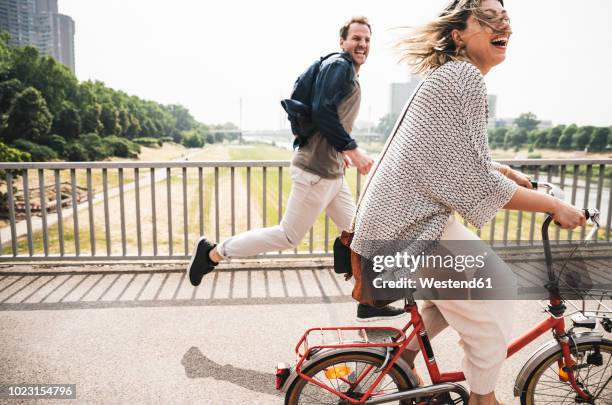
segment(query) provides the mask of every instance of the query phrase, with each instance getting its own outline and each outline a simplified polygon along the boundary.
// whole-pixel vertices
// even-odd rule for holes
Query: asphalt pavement
[[[312,326],[355,325],[356,305],[350,297],[351,285],[327,268],[226,270],[207,275],[199,288],[192,288],[182,271],[183,265],[160,267],[116,265],[103,267],[51,268],[38,271],[26,266],[4,266],[0,271],[0,384],[76,384],[76,400],[37,401],[41,403],[62,404],[283,404],[283,398],[274,388],[274,369],[277,362],[294,360],[294,346],[305,329]],[[505,362],[498,385],[498,398],[508,404],[518,403],[512,394],[515,376],[532,352],[552,335],[548,333]],[[462,355],[457,335],[449,328],[432,342],[440,367],[448,371],[459,368]],[[514,336],[545,318],[539,305],[532,301],[515,302]],[[385,324],[400,327],[409,319],[405,317]],[[0,403],[14,404],[20,401],[0,399]],[[421,359],[416,367],[425,370]]]

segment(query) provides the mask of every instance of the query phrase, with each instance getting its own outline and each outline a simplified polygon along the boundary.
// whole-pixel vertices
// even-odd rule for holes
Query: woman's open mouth
[[[506,49],[509,37],[504,35],[505,36],[499,36],[492,39],[490,43],[495,47],[501,49]]]

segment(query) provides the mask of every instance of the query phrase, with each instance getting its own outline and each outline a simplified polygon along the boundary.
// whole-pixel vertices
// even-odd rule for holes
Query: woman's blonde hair
[[[465,30],[469,16],[474,16],[481,24],[489,27],[499,33],[510,32],[509,26],[503,29],[497,28],[500,21],[508,20],[505,13],[500,15],[488,10],[482,10],[480,7],[483,0],[451,0],[436,19],[414,30],[410,36],[397,41],[396,46],[399,50],[401,55],[401,60],[408,63],[414,73],[423,73],[438,67],[451,60],[467,60],[464,49],[457,47],[452,37],[452,30]],[[504,6],[503,0],[496,0]]]

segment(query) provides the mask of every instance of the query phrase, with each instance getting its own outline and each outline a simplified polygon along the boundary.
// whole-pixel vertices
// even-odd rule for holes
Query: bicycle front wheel
[[[592,395],[595,404],[612,404],[612,342],[604,339],[599,342],[585,343],[577,345],[576,352],[571,355],[575,363],[574,372],[578,385],[586,392]],[[579,403],[578,395],[566,379],[563,372],[560,373],[558,363],[563,357],[561,349],[559,350],[540,363],[525,383],[521,397],[521,405],[568,404]]]
[[[285,405],[320,404],[348,404],[351,403],[323,387],[342,393],[352,399],[360,399],[381,374],[377,367],[382,365],[384,358],[368,353],[346,353],[321,360],[304,370],[304,374],[318,382],[325,387],[318,385],[303,378],[298,378],[286,393]],[[410,380],[398,366],[394,365],[376,386],[372,392],[372,396],[378,396],[412,388]],[[399,400],[393,404],[400,404]],[[400,402],[403,404],[411,402]]]

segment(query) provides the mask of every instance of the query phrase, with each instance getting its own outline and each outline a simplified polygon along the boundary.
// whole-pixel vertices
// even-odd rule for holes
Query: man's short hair
[[[348,32],[351,24],[355,23],[360,24],[366,25],[369,29],[371,35],[372,31],[372,30],[368,20],[367,17],[363,16],[357,16],[353,17],[343,25],[340,29],[340,37],[345,40],[347,39]]]

